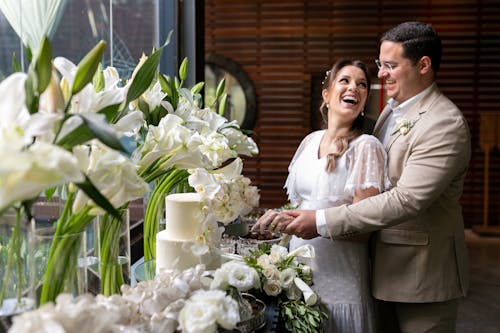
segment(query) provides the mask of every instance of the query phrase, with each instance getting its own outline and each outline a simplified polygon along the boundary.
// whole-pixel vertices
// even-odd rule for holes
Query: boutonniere
[[[395,130],[391,135],[397,134],[395,133],[399,132],[403,135],[406,135],[414,125],[416,121],[414,120],[410,120],[403,118],[399,118],[397,119],[396,120],[396,128]]]

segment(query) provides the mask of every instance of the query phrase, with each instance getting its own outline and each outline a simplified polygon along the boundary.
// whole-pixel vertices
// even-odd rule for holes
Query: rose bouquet
[[[284,323],[287,330],[295,333],[302,332],[322,332],[322,324],[326,316],[317,306],[318,298],[315,292],[311,289],[310,284],[312,284],[312,272],[310,267],[302,262],[299,258],[310,258],[314,256],[314,248],[308,244],[289,252],[287,248],[276,244],[272,245],[265,243],[260,243],[258,249],[251,251],[250,255],[244,258],[247,265],[254,268],[259,274],[261,280],[263,292],[269,297],[277,297],[280,311],[280,318]],[[303,321],[296,321],[297,316],[306,319]]]

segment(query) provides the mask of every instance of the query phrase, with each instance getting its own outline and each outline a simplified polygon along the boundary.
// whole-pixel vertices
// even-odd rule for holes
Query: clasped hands
[[[263,233],[266,231],[279,232],[291,235],[294,235],[304,239],[310,239],[319,236],[317,232],[315,210],[286,210],[280,211],[269,209],[257,221],[251,230],[255,232],[257,231]]]

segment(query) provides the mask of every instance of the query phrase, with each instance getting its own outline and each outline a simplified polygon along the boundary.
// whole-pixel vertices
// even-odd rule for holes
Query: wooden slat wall
[[[443,63],[438,78],[439,87],[462,109],[471,127],[473,154],[462,200],[466,225],[482,224],[483,176],[483,153],[479,147],[479,111],[500,112],[500,2],[496,0],[457,0],[398,1],[380,0],[376,1],[290,0],[205,0],[205,40],[206,52],[220,54],[240,64],[254,82],[258,104],[258,117],[254,137],[260,148],[259,157],[245,160],[245,173],[261,188],[261,207],[279,207],[288,201],[282,187],[287,175],[287,166],[300,140],[311,131],[311,111],[311,78],[325,71],[339,57],[359,58],[367,63],[376,82],[376,68],[372,61],[378,56],[378,40],[382,32],[403,21],[420,20],[432,23],[441,35],[444,45]],[[500,154],[496,151],[491,155],[490,180],[490,222],[497,225],[500,218]]]

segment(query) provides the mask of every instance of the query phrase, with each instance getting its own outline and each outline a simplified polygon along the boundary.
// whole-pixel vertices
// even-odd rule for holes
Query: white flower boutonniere
[[[396,119],[396,127],[395,131],[390,135],[393,135],[399,132],[403,135],[406,135],[414,125],[416,121],[414,120],[410,120],[403,118],[400,118]]]

